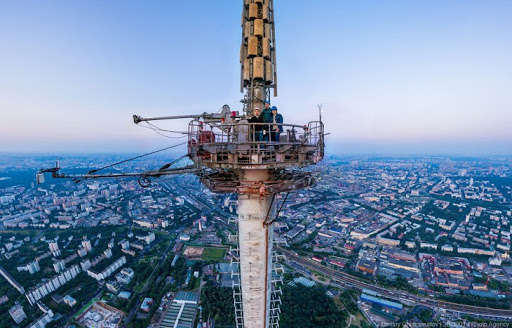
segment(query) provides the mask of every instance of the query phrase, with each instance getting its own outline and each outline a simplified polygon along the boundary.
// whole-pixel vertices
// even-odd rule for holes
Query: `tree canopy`
[[[281,323],[281,327],[286,328],[305,328],[318,327],[341,328],[346,326],[345,321],[347,317],[346,313],[337,308],[332,299],[326,295],[324,288],[315,286],[310,288],[299,285],[295,287],[289,286],[284,286],[283,289]]]

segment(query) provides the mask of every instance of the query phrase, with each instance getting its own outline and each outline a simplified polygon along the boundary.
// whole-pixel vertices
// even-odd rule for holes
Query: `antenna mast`
[[[242,16],[242,40],[240,57],[241,67],[240,93],[246,91],[243,101],[244,105],[244,111],[246,115],[251,115],[254,108],[263,108],[263,102],[267,100],[270,101],[270,89],[273,89],[274,97],[277,97],[277,76],[276,53],[275,31],[274,0],[244,0]]]

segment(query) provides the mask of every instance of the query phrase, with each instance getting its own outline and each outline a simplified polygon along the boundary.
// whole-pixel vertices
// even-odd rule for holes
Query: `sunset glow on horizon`
[[[287,123],[299,123],[318,119],[317,104],[323,104],[327,133],[327,149],[329,153],[430,153],[476,155],[512,155],[512,23],[512,1],[445,1],[413,2],[349,1],[327,0],[319,2],[276,1],[277,57],[279,96],[272,99]],[[106,3],[99,1],[77,2],[55,1],[48,2],[6,1],[0,3],[0,114],[0,152],[140,152],[179,142],[184,139],[167,139],[133,124],[132,115],[151,116],[176,115],[216,112],[226,102],[234,110],[241,110],[239,86],[239,58],[241,1],[201,1],[187,2],[157,1],[150,3],[117,0]],[[160,125],[169,129],[186,130],[187,119]]]

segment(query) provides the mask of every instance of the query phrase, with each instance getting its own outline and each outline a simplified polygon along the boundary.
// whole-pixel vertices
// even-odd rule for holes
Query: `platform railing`
[[[189,145],[224,144],[273,144],[304,145],[317,146],[323,134],[323,124],[317,121],[311,122],[307,125],[282,124],[264,123],[250,123],[243,121],[227,124],[210,124],[195,120],[189,124]]]
[[[311,122],[307,125],[260,123],[250,123],[245,120],[229,124],[225,123],[219,124],[206,122],[194,119],[189,125],[188,145],[191,158],[202,165],[229,168],[234,168],[243,166],[260,167],[304,167],[319,162],[323,157],[323,123],[318,121]]]

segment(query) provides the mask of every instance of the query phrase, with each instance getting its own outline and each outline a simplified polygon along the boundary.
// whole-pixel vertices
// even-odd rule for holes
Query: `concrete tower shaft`
[[[250,194],[239,194],[238,205],[239,221],[238,219],[240,246],[240,265],[244,328],[264,328],[268,327],[270,311],[272,265],[273,239],[273,225],[263,225],[268,214],[272,215],[271,204],[273,194],[258,195]],[[270,170],[243,170],[240,180],[248,182],[271,181]]]

